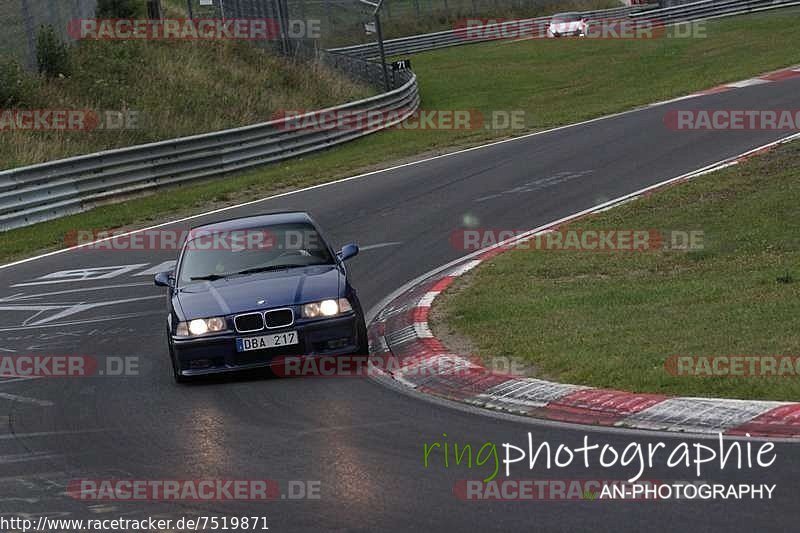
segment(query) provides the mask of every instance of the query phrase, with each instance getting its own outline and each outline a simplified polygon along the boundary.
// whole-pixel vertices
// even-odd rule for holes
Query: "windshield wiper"
[[[313,263],[308,265],[288,264],[263,266],[246,269],[233,273],[213,274],[191,277],[190,280],[195,281],[213,281],[234,276],[245,275],[257,273],[303,267],[320,265],[326,263]]]
[[[189,279],[192,281],[199,281],[203,280],[208,281],[212,281],[222,279],[227,277],[232,274],[209,274],[209,275],[190,277]]]
[[[259,267],[252,268],[243,270],[235,273],[238,275],[244,275],[264,272],[294,268],[298,268],[310,265],[294,265],[286,264],[284,265],[274,265]]]

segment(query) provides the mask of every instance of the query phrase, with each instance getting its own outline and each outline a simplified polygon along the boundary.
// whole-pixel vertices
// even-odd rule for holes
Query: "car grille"
[[[261,313],[250,313],[248,314],[239,315],[234,318],[235,327],[238,332],[252,332],[264,329],[264,318]]]
[[[294,315],[292,309],[281,309],[265,312],[264,315],[265,322],[268,329],[273,329],[291,326],[294,322]]]

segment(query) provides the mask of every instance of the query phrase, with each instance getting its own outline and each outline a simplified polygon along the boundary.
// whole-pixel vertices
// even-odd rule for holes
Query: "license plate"
[[[299,344],[298,335],[296,331],[293,331],[254,337],[236,338],[237,352],[243,352],[268,349]]]

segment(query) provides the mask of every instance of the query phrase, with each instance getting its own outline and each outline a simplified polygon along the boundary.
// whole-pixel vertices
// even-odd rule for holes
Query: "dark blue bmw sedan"
[[[334,356],[351,354],[368,355],[368,345],[364,315],[355,291],[350,284],[344,262],[358,254],[358,246],[351,243],[335,254],[309,215],[300,211],[242,218],[198,227],[188,233],[174,271],[160,273],[155,278],[155,285],[167,287],[169,292],[167,329],[169,349],[175,381],[184,382],[194,376],[234,371],[267,366],[282,356]]]

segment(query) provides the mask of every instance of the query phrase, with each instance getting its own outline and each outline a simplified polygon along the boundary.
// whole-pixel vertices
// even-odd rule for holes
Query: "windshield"
[[[180,285],[205,280],[212,280],[258,272],[327,264],[333,264],[334,260],[327,245],[315,228],[311,224],[299,223],[260,227],[224,232],[212,232],[194,234],[186,241],[180,267],[179,280]]]
[[[580,21],[582,16],[578,13],[563,13],[561,14],[557,14],[552,17],[552,22],[557,23],[563,23]]]

